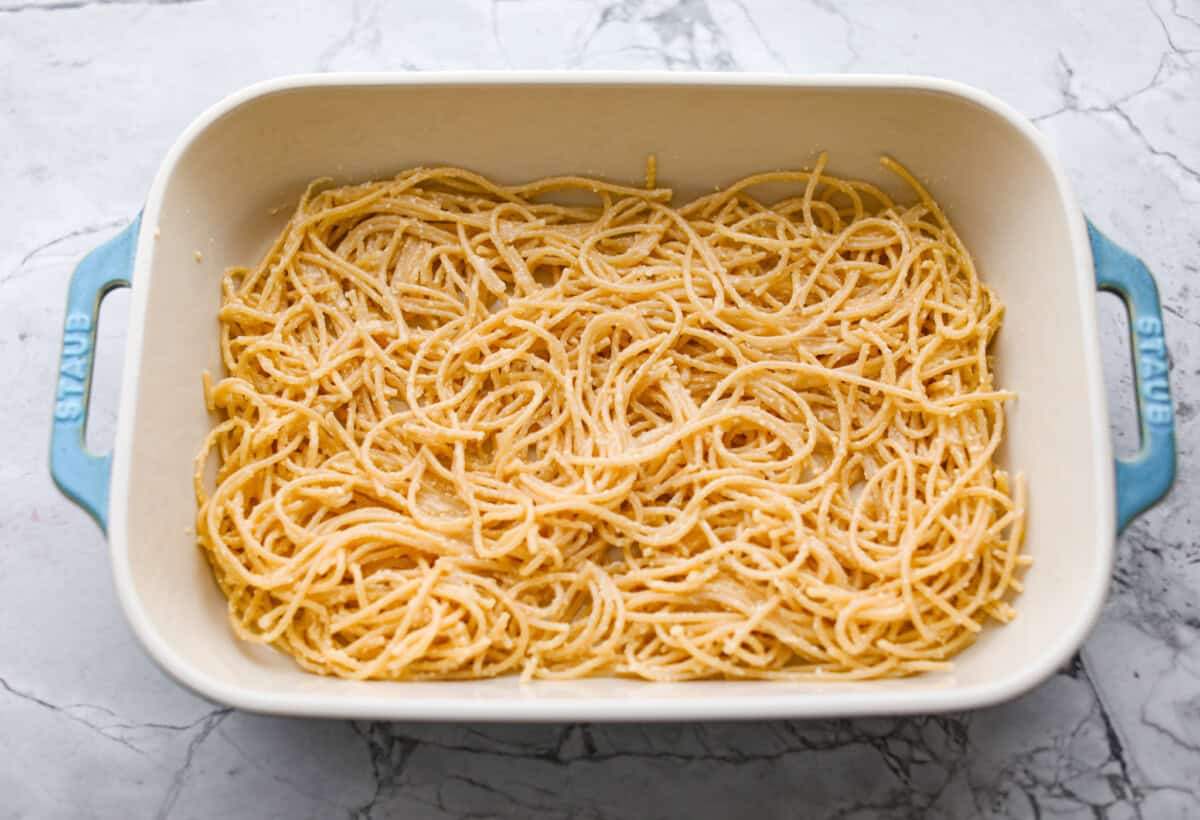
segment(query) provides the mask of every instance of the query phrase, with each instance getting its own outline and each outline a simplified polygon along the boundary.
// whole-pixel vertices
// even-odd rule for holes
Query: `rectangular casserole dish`
[[[56,407],[51,469],[59,486],[108,530],[116,584],[126,615],[148,652],[179,681],[211,699],[246,709],[284,714],[367,719],[616,720],[818,717],[943,711],[987,705],[1015,696],[1043,680],[1072,655],[1095,620],[1108,588],[1116,530],[1167,491],[1174,474],[1174,438],[1157,293],[1146,269],[1086,224],[1059,165],[1031,124],[1009,107],[977,90],[943,80],[884,76],[796,77],[779,76],[557,73],[309,76],[266,82],[233,95],[203,114],[179,138],[159,169],[140,220],[82,262],[71,284]],[[902,680],[843,683],[711,682],[660,684],[609,678],[520,684],[516,678],[471,682],[354,682],[307,675],[284,654],[235,640],[226,620],[226,605],[193,538],[192,454],[212,422],[202,403],[200,373],[220,370],[217,324],[220,273],[227,265],[255,263],[283,224],[304,184],[321,175],[348,181],[385,176],[412,165],[455,163],[507,182],[569,172],[639,181],[647,154],[657,154],[660,179],[683,200],[752,172],[810,165],[820,149],[830,150],[832,172],[874,181],[902,193],[878,164],[879,154],[895,155],[932,188],[1008,309],[995,352],[1001,386],[1017,391],[1001,462],[1028,475],[1030,502],[1026,547],[1033,559],[1012,625],[989,626],[949,671]],[[1096,285],[1119,293],[1130,309],[1144,449],[1134,461],[1113,463],[1095,317]],[[96,314],[103,293],[132,281],[133,290],[118,428],[112,457],[87,454],[82,443]]]

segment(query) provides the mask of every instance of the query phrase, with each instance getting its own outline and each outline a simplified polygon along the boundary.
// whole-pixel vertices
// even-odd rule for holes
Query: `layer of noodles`
[[[872,185],[826,175],[823,156],[813,171],[762,173],[675,209],[669,189],[634,189],[572,176],[507,187],[458,168],[417,168],[387,181],[310,191],[259,266],[226,272],[219,320],[226,377],[204,386],[208,405],[220,418],[196,457],[197,537],[216,574],[238,636],[274,645],[311,672],[370,679],[474,678],[513,673],[546,679],[611,674],[655,679],[901,676],[939,667],[974,640],[988,619],[1010,620],[1009,590],[1018,590],[1025,489],[995,464],[1005,419],[988,352],[1003,311],[936,203],[901,166],[882,159],[914,189],[915,201],[900,205]],[[597,204],[572,208],[550,201],[562,191],[584,192]],[[793,193],[768,205],[751,192],[768,181]],[[203,476],[213,453],[219,465],[213,490]]]

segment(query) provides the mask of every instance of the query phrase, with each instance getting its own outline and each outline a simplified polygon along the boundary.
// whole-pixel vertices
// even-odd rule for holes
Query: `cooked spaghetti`
[[[936,202],[903,167],[881,160],[913,188],[915,200],[902,205],[871,184],[828,176],[822,157],[813,170],[759,174],[675,209],[669,189],[637,189],[571,176],[506,187],[458,168],[413,169],[387,181],[309,191],[260,265],[226,272],[219,318],[225,378],[204,382],[207,405],[220,419],[196,456],[197,537],[213,568],[238,636],[277,647],[310,671],[358,679],[452,679],[516,673],[541,679],[615,674],[657,680],[712,678],[878,678],[942,668],[992,620],[1009,621],[1023,565],[1024,484],[996,466],[1009,394],[995,386],[988,349],[1003,312]],[[752,194],[763,182],[792,192],[771,204]],[[585,193],[594,205],[563,206],[561,192]],[[216,485],[204,477],[215,453]]]

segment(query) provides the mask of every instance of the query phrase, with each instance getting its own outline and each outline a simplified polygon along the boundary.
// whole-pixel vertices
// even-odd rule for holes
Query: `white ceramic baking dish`
[[[1157,296],[1146,269],[1088,227],[1059,165],[1031,124],[1005,104],[977,90],[943,80],[888,76],[790,77],[786,76],[556,73],[305,76],[267,82],[239,92],[205,112],[182,134],[161,165],[142,214],[125,232],[82,262],[71,285],[55,417],[52,470],[59,485],[108,529],[116,584],[126,615],[149,653],[176,679],[212,700],[263,712],[378,719],[617,720],[832,716],[943,711],[986,705],[1014,696],[1044,679],[1071,656],[1096,618],[1108,587],[1116,529],[1166,492],[1174,474],[1174,446]],[[446,683],[354,682],[312,676],[272,649],[236,641],[226,621],[226,605],[193,538],[192,457],[212,421],[201,403],[200,372],[219,369],[216,314],[222,268],[257,261],[305,183],[322,175],[349,181],[385,175],[415,164],[452,163],[510,182],[568,171],[638,181],[648,153],[657,153],[660,179],[686,198],[752,172],[809,165],[821,148],[832,152],[831,170],[896,187],[876,162],[881,152],[895,155],[929,183],[1009,310],[995,350],[1000,383],[1017,392],[1002,461],[1030,479],[1027,550],[1035,559],[1011,626],[988,628],[950,671],[903,680],[848,683],[707,682],[662,684],[608,678],[522,684],[515,679]],[[1135,461],[1113,463],[1094,315],[1096,284],[1122,293],[1132,313],[1144,450]],[[104,292],[132,280],[133,294],[118,427],[112,458],[85,453],[82,440],[96,311]]]

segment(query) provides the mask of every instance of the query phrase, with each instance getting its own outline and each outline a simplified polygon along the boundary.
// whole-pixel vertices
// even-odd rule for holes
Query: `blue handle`
[[[1089,222],[1088,227],[1098,288],[1120,296],[1128,311],[1136,388],[1136,398],[1141,444],[1139,452],[1131,459],[1116,459],[1117,528],[1119,533],[1139,514],[1158,501],[1167,493],[1175,478],[1176,454],[1173,412],[1168,379],[1168,361],[1158,292],[1152,276],[1142,261],[1113,243]]]
[[[59,489],[92,516],[103,530],[107,530],[111,454],[95,455],[87,451],[85,442],[88,402],[94,363],[97,318],[101,301],[112,289],[130,286],[141,214],[119,234],[91,252],[80,262],[70,281],[52,427],[50,463],[52,476]]]

